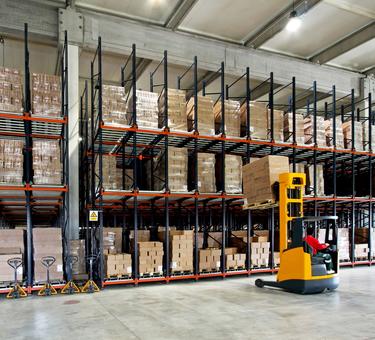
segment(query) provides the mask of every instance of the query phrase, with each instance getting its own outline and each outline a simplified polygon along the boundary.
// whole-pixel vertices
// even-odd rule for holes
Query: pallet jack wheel
[[[262,279],[258,279],[255,281],[255,285],[260,288],[263,288],[264,286],[264,281]]]

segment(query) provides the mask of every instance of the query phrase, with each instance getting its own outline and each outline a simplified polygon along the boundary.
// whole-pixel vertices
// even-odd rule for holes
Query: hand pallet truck
[[[62,294],[71,294],[80,293],[81,291],[73,281],[74,280],[70,280],[70,281],[66,283],[66,285],[62,288],[61,293]],[[73,265],[77,263],[78,261],[78,256],[74,255],[68,255],[66,258],[66,262],[69,267],[70,271],[70,273],[72,273]]]
[[[18,270],[22,265],[23,263],[22,258],[12,258],[7,260],[8,265],[14,269],[14,283],[13,287],[6,296],[7,299],[16,299],[24,297],[27,297],[27,294],[25,290],[19,285],[17,277],[18,271]]]
[[[98,260],[98,256],[94,254],[87,256],[87,260],[89,264],[89,279],[81,289],[81,292],[84,293],[90,293],[99,292],[100,290],[96,283],[93,280],[93,264]]]
[[[44,256],[46,257],[42,257],[41,262],[44,267],[46,267],[47,276],[47,280],[42,289],[38,291],[38,296],[47,296],[56,295],[57,293],[56,289],[54,288],[50,282],[50,267],[55,263],[56,259],[55,257],[51,256]]]

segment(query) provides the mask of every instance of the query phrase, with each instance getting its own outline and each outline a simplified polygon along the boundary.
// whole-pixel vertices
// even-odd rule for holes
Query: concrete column
[[[69,215],[70,237],[72,239],[79,239],[79,142],[79,116],[80,112],[79,75],[79,46],[68,44],[68,98],[69,102],[68,133],[69,138],[68,142],[69,148]]]

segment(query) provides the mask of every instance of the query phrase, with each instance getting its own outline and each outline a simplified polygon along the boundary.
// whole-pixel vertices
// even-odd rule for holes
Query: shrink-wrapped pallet
[[[362,123],[358,121],[354,121],[354,149],[357,151],[362,151],[363,149],[363,130]],[[351,120],[343,123],[342,125],[344,138],[344,142],[345,148],[351,149],[353,148],[352,137],[352,122]]]
[[[154,129],[158,128],[159,111],[158,104],[158,95],[157,93],[139,90],[136,90],[136,115],[137,123],[138,127]],[[134,97],[133,99],[132,95],[129,100],[128,107],[127,115],[128,125],[133,123],[133,114],[132,110]]]
[[[231,155],[225,154],[225,192],[233,194],[242,193],[242,157],[235,155]],[[216,159],[216,186],[220,191],[222,187],[222,171],[221,173],[222,165],[222,158],[219,154]]]
[[[164,254],[163,247],[163,242],[138,242],[138,255],[139,273],[141,276],[145,274],[162,274],[163,270],[163,258]]]
[[[316,177],[317,181],[316,186],[317,196],[324,196],[325,192],[324,191],[324,178],[323,165],[317,163],[316,168]],[[306,192],[309,193],[314,194],[314,166],[310,163],[307,167],[306,171],[307,175]]]
[[[368,120],[364,122],[363,123],[363,150],[365,151],[374,150],[375,146],[375,127],[372,123],[371,130],[371,146],[370,148],[369,127]]]
[[[21,113],[23,110],[22,101],[23,97],[22,88],[22,80],[21,75],[19,71],[15,69],[0,67],[0,111],[4,111]]]
[[[201,135],[215,135],[215,120],[213,110],[213,102],[211,97],[198,95],[198,130]],[[187,116],[188,120],[189,130],[194,130],[194,99],[195,98],[191,97],[187,104]]]
[[[347,228],[339,228],[338,231],[338,240],[339,260],[342,261],[349,261],[350,259],[349,246],[350,243],[349,238],[349,229]]]
[[[22,140],[0,139],[0,183],[10,183],[19,184],[22,182],[23,172],[23,151],[24,143]]]
[[[241,131],[240,108],[240,104],[238,101],[230,100],[224,100],[224,104],[225,132],[226,136],[235,137],[239,137]],[[222,121],[222,108],[221,101],[219,101],[215,104],[214,108],[215,122],[217,127],[221,127]]]
[[[60,78],[59,76],[44,74],[32,73],[32,114],[39,116],[60,117],[61,115],[61,91]]]
[[[60,146],[59,141],[53,140],[33,140],[33,167],[34,173],[33,180],[34,184],[50,184],[52,185],[61,184],[62,180],[62,168]]]
[[[173,192],[183,192],[187,191],[188,162],[188,150],[184,148],[168,147],[168,172],[169,190]],[[153,160],[154,164],[154,183],[155,187],[150,189],[159,190],[163,190],[165,187],[165,154],[166,153],[162,152]]]
[[[345,148],[344,143],[343,129],[342,124],[341,117],[336,117],[336,148],[339,149],[343,149]],[[334,146],[333,137],[333,121],[334,120],[330,119],[324,121],[325,130],[327,143],[328,146],[332,147]]]
[[[289,112],[284,115],[284,141],[287,142],[292,143],[293,141],[293,113]],[[297,113],[295,114],[296,126],[296,132],[295,130],[296,141],[298,145],[302,145],[305,143],[304,126],[304,119],[302,114]]]
[[[187,131],[186,98],[186,92],[182,90],[172,89],[168,89],[168,127],[172,130]],[[165,110],[165,97],[164,92],[160,95],[159,104],[159,128],[166,126],[165,121],[164,108]]]
[[[198,189],[200,193],[212,193],[216,192],[215,164],[215,155],[207,153],[198,153],[197,157],[198,161]]]
[[[325,130],[324,117],[320,116],[316,116],[316,138],[317,146],[322,148],[327,147],[327,143]],[[314,117],[310,115],[304,118],[304,126],[305,144],[310,145],[314,144]]]
[[[107,85],[103,85],[102,90],[102,118],[104,123],[112,125],[124,125],[127,123],[126,116],[127,112],[126,101],[126,96],[124,87],[118,86]]]
[[[116,156],[112,155],[102,155],[102,185],[104,189],[109,190],[130,190],[132,186],[133,182],[133,169],[125,169],[125,188],[123,188],[122,181],[123,172],[122,168],[117,168],[117,161]],[[99,159],[96,162],[96,172],[99,173]]]

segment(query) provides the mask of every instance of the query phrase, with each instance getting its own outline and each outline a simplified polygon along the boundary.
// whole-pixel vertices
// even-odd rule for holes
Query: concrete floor
[[[336,292],[307,296],[302,296],[269,289],[259,289],[254,286],[254,278],[231,278],[224,280],[172,283],[168,285],[162,284],[144,284],[137,288],[110,288],[93,295],[57,296],[44,298],[35,296],[15,301],[0,300],[0,339],[112,339],[227,339],[337,339],[375,339],[375,268],[359,267],[358,268],[341,270],[341,286]]]

